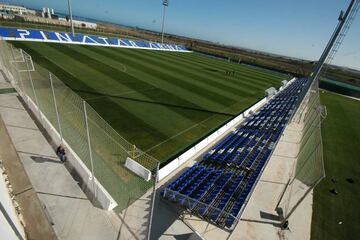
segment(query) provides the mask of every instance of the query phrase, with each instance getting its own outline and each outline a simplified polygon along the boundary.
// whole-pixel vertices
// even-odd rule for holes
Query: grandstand
[[[224,228],[233,229],[253,190],[282,133],[302,99],[302,94],[307,87],[307,78],[301,78],[293,81],[284,89],[275,96],[255,114],[246,119],[242,124],[216,144],[213,148],[204,155],[201,161],[195,164],[169,185],[161,192],[162,197],[170,201],[177,203],[192,213],[220,227]]]
[[[336,40],[335,33],[310,78],[294,78],[287,83],[289,76],[205,57],[187,50],[184,46],[86,35],[80,34],[74,36],[64,33],[34,30],[0,28],[0,66],[4,76],[14,89],[34,121],[43,128],[52,143],[65,145],[67,152],[66,169],[62,169],[71,182],[67,169],[74,175],[81,197],[74,197],[71,190],[58,195],[88,202],[90,211],[105,209],[97,215],[91,215],[85,210],[78,213],[73,210],[81,206],[69,202],[63,209],[69,209],[70,214],[62,214],[61,208],[44,198],[44,209],[50,209],[49,217],[56,219],[51,224],[56,231],[68,234],[73,230],[63,230],[63,225],[70,223],[93,226],[85,221],[88,216],[102,220],[96,221],[114,226],[110,231],[118,239],[159,239],[170,234],[176,238],[191,235],[189,239],[196,235],[211,235],[211,239],[225,239],[219,236],[229,233],[239,239],[238,233],[249,234],[251,239],[256,239],[249,232],[260,235],[272,230],[267,239],[280,236],[278,229],[273,230],[273,226],[285,229],[292,213],[324,176],[322,154],[321,121],[325,116],[319,101],[318,77],[330,51]],[[292,151],[284,147],[289,154],[284,157],[273,152],[286,142],[297,148]],[[181,214],[168,211],[164,204],[158,204],[158,195],[166,202],[181,209]],[[244,230],[243,226],[249,222],[264,225],[256,228],[251,226]],[[186,214],[195,216],[197,224],[189,224]],[[101,233],[93,239],[112,239]],[[288,130],[293,132],[293,142],[287,140]],[[264,179],[264,168],[273,178]],[[54,198],[53,190],[53,186],[46,191]],[[282,162],[274,160],[275,155],[284,158]],[[42,177],[41,182],[47,178],[35,173],[35,179]],[[301,233],[310,226],[299,226]],[[312,208],[307,206],[309,222]],[[180,171],[180,176],[167,181]],[[344,18],[336,30],[341,30]],[[282,182],[274,178],[281,174]],[[280,81],[284,85],[277,91]],[[266,207],[260,205],[261,201],[266,202]],[[261,188],[266,181],[268,188]],[[62,221],[59,225],[58,211]]]

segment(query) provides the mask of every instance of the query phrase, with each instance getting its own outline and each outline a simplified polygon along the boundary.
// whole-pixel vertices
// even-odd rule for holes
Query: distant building
[[[42,8],[41,17],[46,19],[46,21],[43,21],[38,19],[35,21],[40,22],[45,22],[49,24],[69,25],[71,23],[66,18],[58,17],[60,16],[56,15],[54,9],[46,7]],[[97,24],[95,23],[77,20],[73,20],[74,26],[78,28],[82,28],[95,29],[97,28]],[[57,21],[51,21],[53,20],[59,20]]]
[[[83,21],[77,20],[73,20],[73,23],[75,27],[80,28],[96,29],[97,28],[97,24],[95,23]],[[59,18],[59,21],[64,21],[68,22],[67,19],[63,18]]]
[[[15,5],[0,3],[0,19],[10,19],[19,18],[27,22],[38,23],[48,24],[55,25],[68,26],[70,25],[70,21],[56,14],[53,8],[44,7],[42,10],[37,12],[34,10],[27,9],[26,7]],[[74,26],[78,28],[97,29],[97,24],[90,22],[77,20],[73,20]]]
[[[9,14],[14,13],[12,14],[27,15],[35,15],[36,13],[36,11],[35,10],[31,10],[26,8],[22,6],[12,5],[8,4],[0,3],[0,11],[5,12]]]
[[[44,18],[52,19],[53,17],[54,15],[55,17],[54,9],[46,8],[45,7],[42,9],[41,16]]]
[[[15,18],[15,15],[10,13],[8,13],[5,11],[0,11],[0,19],[10,20]]]

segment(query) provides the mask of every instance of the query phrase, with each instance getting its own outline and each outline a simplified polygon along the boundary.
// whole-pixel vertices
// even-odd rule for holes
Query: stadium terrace
[[[238,220],[260,176],[292,115],[296,112],[297,107],[302,99],[301,93],[310,82],[305,78],[295,80],[284,89],[272,98],[261,110],[245,120],[244,123],[222,140],[212,149],[204,155],[202,161],[196,163],[163,190],[161,194],[163,198],[167,199],[180,205],[201,218],[206,219],[218,226],[222,228],[226,227],[231,229]]]
[[[79,44],[97,46],[119,47],[126,48],[144,49],[151,50],[162,50],[167,51],[186,52],[190,52],[184,46],[172,44],[163,44],[155,42],[151,42],[139,40],[134,40],[115,38],[111,38],[99,36],[79,34],[74,35],[62,32],[56,32],[36,30],[25,29],[5,28],[0,28],[0,37],[6,40],[34,41],[37,42],[46,42],[74,44]]]

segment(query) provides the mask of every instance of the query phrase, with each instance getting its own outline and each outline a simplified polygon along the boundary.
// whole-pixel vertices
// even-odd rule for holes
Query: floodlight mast
[[[335,53],[340,45],[342,41],[341,39],[347,34],[344,30],[349,29],[351,22],[355,17],[358,10],[360,6],[360,0],[351,0],[351,1],[345,13],[341,11],[338,18],[338,23],[335,29],[333,34],[330,39],[314,69],[314,70],[310,75],[309,80],[308,87],[316,81],[318,82],[314,84],[318,84],[319,77],[322,69],[325,64],[329,58],[334,57],[330,55]],[[284,216],[281,224],[282,228],[287,223],[289,218],[303,201],[306,197],[315,187],[319,183],[321,179],[319,179],[316,183],[311,186],[304,194],[295,204],[286,216]],[[286,191],[290,181],[289,181],[284,190],[277,205],[277,209]]]
[[[350,4],[347,9],[345,13],[341,11],[337,21],[339,21],[337,26],[325,49],[315,67],[313,72],[311,73],[310,78],[311,81],[308,81],[311,83],[318,80],[318,78],[323,67],[334,45],[338,39],[341,34],[345,24],[348,20],[350,13],[355,10],[355,5],[359,4],[358,0],[351,0]]]
[[[163,8],[163,14],[162,27],[162,31],[161,44],[163,44],[164,38],[164,31],[165,19],[166,7],[168,7],[169,3],[169,1],[167,0],[163,0],[163,4],[162,2]]]
[[[75,36],[74,27],[72,14],[71,1],[72,0],[68,0],[68,8],[70,20],[72,35]]]

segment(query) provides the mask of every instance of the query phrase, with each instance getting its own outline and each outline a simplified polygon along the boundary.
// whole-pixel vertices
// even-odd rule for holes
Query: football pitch
[[[183,53],[86,46],[29,42],[12,42],[16,47],[21,48],[31,55],[34,61],[49,70],[84,99],[121,135],[130,142],[162,162],[166,161],[187,148],[197,141],[259,100],[264,97],[264,90],[272,86],[279,87],[282,80],[289,79],[289,76],[270,71],[229,62],[195,53]]]
[[[328,114],[322,125],[322,130],[324,154],[324,161],[326,176],[314,190],[314,200],[311,239],[315,240],[326,239],[332,240],[349,239],[357,239],[360,234],[360,212],[358,206],[360,199],[359,177],[360,173],[359,157],[360,135],[360,101],[341,96],[330,92],[323,92],[321,95],[321,103],[327,107]],[[337,195],[330,193],[330,189],[336,189]]]

